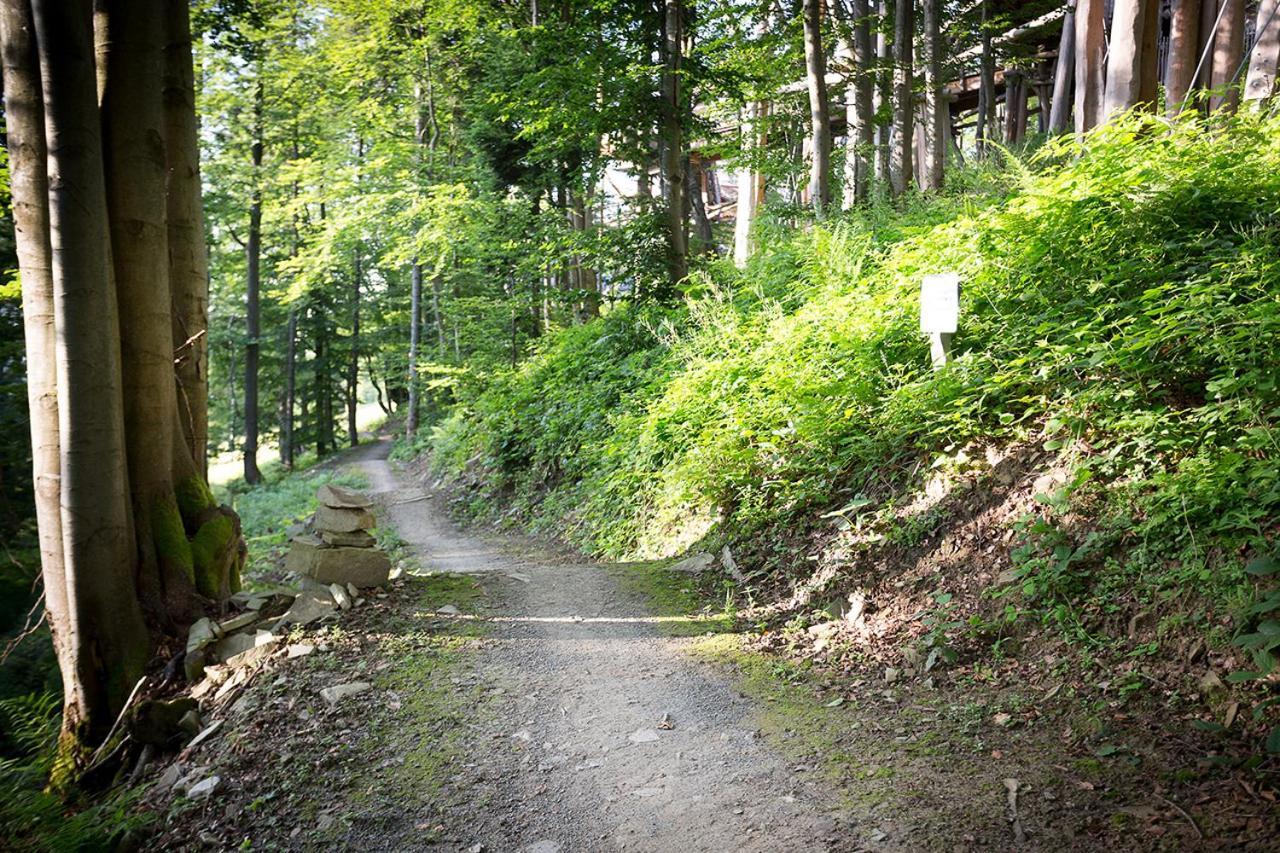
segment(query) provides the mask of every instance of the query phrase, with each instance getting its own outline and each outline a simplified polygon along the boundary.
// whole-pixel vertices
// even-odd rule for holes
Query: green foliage
[[[43,790],[52,768],[61,715],[61,701],[55,693],[45,693],[0,699],[0,716],[4,730],[15,747],[13,757],[0,760],[0,834],[8,848],[57,853],[64,851],[109,851],[117,849],[121,840],[145,826],[149,818],[133,810],[139,793],[112,793],[101,799],[69,806],[56,796]]]
[[[317,507],[316,490],[327,482],[358,489],[367,485],[362,475],[344,470],[322,468],[293,472],[274,471],[265,475],[264,482],[236,496],[233,507],[240,517],[242,531],[249,549],[249,561],[244,573],[246,580],[259,579],[276,567],[288,546],[288,529],[293,525],[302,523]]]
[[[702,538],[808,523],[823,509],[865,494],[909,500],[924,483],[930,462],[972,442],[1038,442],[1078,476],[1061,512],[1090,501],[1091,533],[1056,526],[1048,514],[1028,521],[1021,561],[1025,592],[1070,622],[1070,609],[1127,576],[1140,597],[1196,592],[1228,607],[1238,601],[1242,575],[1219,555],[1258,543],[1280,504],[1275,418],[1280,411],[1280,359],[1273,345],[1280,319],[1280,121],[1251,117],[1205,123],[1135,117],[1093,133],[1081,157],[1068,141],[1044,146],[1023,167],[956,181],[966,192],[984,186],[985,197],[914,199],[901,212],[875,206],[798,232],[764,221],[759,252],[744,271],[714,262],[698,272],[698,297],[675,309],[623,307],[596,322],[546,338],[531,358],[470,393],[431,438],[438,468],[483,483],[471,507],[480,512],[512,501],[523,518],[603,555],[649,557],[676,553]],[[944,269],[962,273],[962,322],[951,367],[933,372],[916,317],[919,277]]]

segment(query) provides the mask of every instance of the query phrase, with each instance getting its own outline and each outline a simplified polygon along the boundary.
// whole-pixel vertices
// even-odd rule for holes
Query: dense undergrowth
[[[1220,646],[1240,636],[1242,679],[1266,674],[1280,635],[1261,563],[1245,564],[1275,547],[1280,499],[1280,353],[1280,120],[1249,117],[1205,123],[1136,116],[1093,133],[1082,152],[1067,141],[1048,144],[1024,159],[1007,157],[1004,170],[959,173],[954,193],[846,215],[803,230],[764,225],[759,253],[743,271],[718,261],[696,273],[691,298],[681,307],[622,306],[594,323],[563,330],[515,370],[495,376],[464,399],[429,439],[437,469],[470,486],[467,509],[475,515],[507,513],[602,556],[652,559],[725,542],[743,543],[759,580],[805,575],[805,533],[830,529],[832,518],[860,535],[842,570],[854,587],[860,558],[892,544],[925,544],[947,520],[925,494],[968,473],[981,479],[994,459],[1028,459],[1033,473],[1056,471],[1030,511],[1007,520],[1002,558],[1013,566],[999,605],[1058,625],[1077,641],[1100,642],[1119,609],[1154,611],[1160,636],[1191,625]],[[917,320],[920,276],[949,269],[962,274],[962,317],[951,366],[935,373]]]

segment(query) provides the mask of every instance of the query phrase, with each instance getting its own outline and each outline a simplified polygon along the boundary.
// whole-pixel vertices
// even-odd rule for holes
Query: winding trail
[[[427,569],[476,575],[485,590],[489,633],[473,664],[487,683],[497,684],[497,713],[476,721],[475,750],[453,784],[467,793],[450,817],[446,835],[462,850],[584,851],[589,850],[712,851],[841,850],[855,848],[819,781],[803,767],[792,766],[758,737],[751,722],[752,702],[737,693],[722,674],[682,652],[684,640],[664,636],[642,600],[622,588],[606,568],[572,559],[517,537],[482,537],[460,531],[449,520],[440,497],[400,477],[386,460],[388,444],[372,444],[352,461],[366,473],[387,517]],[[408,842],[410,815],[403,826],[389,826],[363,841],[368,848],[394,849]]]

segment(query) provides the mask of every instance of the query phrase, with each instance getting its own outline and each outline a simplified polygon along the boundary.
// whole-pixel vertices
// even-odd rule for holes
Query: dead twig
[[[42,592],[28,613],[22,630],[6,644],[4,651],[0,655],[0,665],[4,664],[12,653],[21,642],[36,632],[46,619],[48,611],[43,609],[44,593]],[[37,610],[39,610],[39,616],[33,624],[31,620],[36,617]]]
[[[91,757],[89,764],[90,770],[94,767],[101,752],[110,742],[126,715],[143,685],[148,677],[144,675],[139,680],[131,692],[115,721],[100,745],[95,751]]]
[[[1195,832],[1199,840],[1204,840],[1205,836],[1198,824],[1191,815],[1175,802],[1157,793],[1153,796],[1155,796],[1178,812],[1188,822]]]

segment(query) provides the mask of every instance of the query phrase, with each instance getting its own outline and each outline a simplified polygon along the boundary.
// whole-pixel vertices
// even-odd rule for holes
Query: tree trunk
[[[1276,92],[1277,67],[1280,56],[1280,3],[1276,0],[1260,0],[1255,25],[1255,43],[1251,57],[1243,96],[1246,103],[1256,106],[1270,98]]]
[[[982,0],[981,15],[980,81],[979,104],[976,135],[976,150],[979,157],[986,157],[990,152],[988,143],[997,137],[996,127],[995,59],[992,38],[990,15],[990,0]]]
[[[826,83],[826,59],[822,44],[822,0],[803,0],[803,20],[806,74],[810,111],[811,166],[809,188],[816,216],[821,219],[830,207],[831,197],[830,181],[832,137],[828,93]]]
[[[406,434],[411,437],[415,435],[418,427],[419,409],[420,403],[419,399],[418,362],[420,341],[423,270],[419,259],[415,256],[411,270],[411,299],[408,364],[408,394],[406,420]],[[427,116],[424,110],[425,100],[424,87],[421,82],[415,85],[415,141],[419,149],[418,160],[421,164],[421,148],[427,144]],[[536,25],[537,12],[535,3],[532,14]]]
[[[680,284],[688,274],[686,237],[681,113],[682,99],[680,80],[682,59],[683,23],[683,0],[664,0],[663,55],[663,69],[661,77],[663,142],[662,158],[665,183],[670,281],[672,288],[678,290]]]
[[[1162,23],[1161,9],[1163,0],[1143,0],[1143,36],[1139,66],[1139,76],[1138,103],[1146,110],[1153,111],[1157,109],[1161,73],[1159,51]]]
[[[173,346],[176,351],[178,402],[183,437],[201,478],[207,477],[208,405],[208,263],[205,245],[194,90],[194,76],[189,10],[187,3],[172,2],[165,4],[166,33],[164,87],[165,153],[168,171],[166,212],[170,286],[173,296]]]
[[[76,657],[79,647],[64,558],[60,501],[61,465],[57,361],[59,348],[55,318],[55,282],[51,259],[47,158],[40,72],[29,2],[0,3],[0,61],[3,65],[3,87],[16,251],[20,267],[35,507],[46,605],[56,657],[65,684],[76,688]],[[84,707],[85,697],[77,696],[76,707]]]
[[[891,45],[886,30],[890,19],[889,10],[889,0],[879,0],[876,45],[877,69],[874,109],[878,117],[883,115],[887,104],[891,112],[892,94],[892,68]],[[891,121],[887,123],[881,118],[877,118],[876,177],[886,189],[889,185]]]
[[[1075,42],[1075,0],[1068,0],[1062,26],[1057,59],[1055,63],[1052,97],[1048,125],[1049,134],[1060,135],[1066,131],[1070,119],[1071,109],[1071,95],[1074,76]]]
[[[260,274],[262,195],[260,174],[264,151],[263,126],[264,87],[260,79],[255,86],[253,110],[253,138],[251,146],[252,184],[246,245],[246,298],[245,397],[244,480],[249,484],[257,484],[262,480],[257,464],[259,422],[258,401],[258,377],[260,318]]]
[[[687,194],[691,202],[691,211],[694,224],[694,233],[697,239],[697,252],[715,255],[715,247],[711,223],[707,213],[703,192],[704,172],[700,161],[690,158],[686,171],[687,177]]]
[[[872,96],[873,80],[871,66],[871,42],[868,4],[867,0],[852,0],[852,16],[850,42],[846,53],[851,75],[847,98],[846,117],[848,129],[845,168],[845,189],[843,200],[845,209],[867,201],[871,168],[870,158],[872,149]]]
[[[285,355],[285,391],[282,403],[281,430],[281,460],[287,470],[293,470],[295,456],[294,427],[294,413],[296,393],[297,329],[297,308],[291,305],[289,312],[286,330]]]
[[[734,263],[740,267],[744,266],[754,250],[753,229],[759,206],[763,199],[763,174],[750,165],[745,165],[738,169],[736,212],[734,242]],[[767,115],[768,107],[767,102],[755,101],[746,106],[747,115],[742,122],[741,130],[743,151],[752,154],[762,149],[766,141],[763,123]]]
[[[352,306],[352,325],[346,375],[346,399],[348,440],[351,447],[356,447],[359,442],[357,423],[358,385],[358,360],[360,347],[361,294],[362,262],[359,245],[353,251]]]
[[[944,181],[945,153],[943,110],[948,109],[942,76],[942,48],[939,15],[939,0],[922,0],[925,54],[923,66],[925,82],[924,129],[924,148],[920,183],[923,190],[930,191],[941,190]]]
[[[1103,112],[1108,119],[1117,114],[1134,107],[1140,101],[1142,49],[1144,38],[1144,8],[1147,0],[1116,0],[1112,18],[1110,41],[1107,53],[1106,79]]]
[[[193,599],[197,577],[185,536],[173,476],[179,449],[190,460],[189,446],[182,440],[174,369],[173,306],[169,275],[164,112],[162,82],[165,44],[165,19],[156,0],[112,0],[98,5],[96,48],[102,122],[102,145],[111,254],[119,322],[128,333],[121,336],[120,349],[127,465],[137,563],[137,592],[152,625],[174,619],[185,625],[198,615]],[[176,633],[177,625],[165,625],[166,633]]]
[[[406,421],[406,431],[409,436],[415,435],[418,427],[419,395],[418,384],[418,363],[420,340],[423,272],[422,265],[415,260],[411,269],[410,334],[408,360],[408,395]]]
[[[890,180],[891,196],[898,197],[905,193],[912,183],[912,145],[914,136],[913,121],[914,109],[912,92],[913,72],[914,7],[913,0],[895,0],[894,34],[893,107],[894,138],[892,147],[890,165]]]
[[[60,516],[67,598],[65,612],[48,611],[52,631],[65,638],[68,670],[63,672],[64,715],[60,746],[62,762],[54,780],[55,788],[71,783],[90,746],[101,741],[147,662],[150,645],[139,602],[134,594],[134,544],[129,505],[117,303],[113,283],[90,4],[44,1],[32,6],[40,63],[49,175],[48,198],[59,411]],[[8,116],[12,123],[32,114],[27,111]],[[13,9],[18,3],[5,3],[7,21]],[[40,131],[23,128],[27,139]]]
[[[1195,71],[1199,59],[1201,0],[1172,0],[1168,57],[1165,81],[1167,114],[1173,116],[1178,114],[1195,84]]]
[[[96,58],[91,3],[13,2],[0,11],[17,242],[26,303],[35,473],[47,609],[64,685],[64,721],[52,786],[62,790],[74,782],[93,746],[101,742],[149,659],[149,628],[177,635],[196,607],[193,588],[216,576],[223,596],[237,581],[243,546],[234,514],[215,505],[181,435],[174,368],[165,161],[165,11],[156,0],[108,0],[99,4]],[[194,538],[209,546],[197,558],[191,546]]]
[[[1076,136],[1080,138],[1100,122],[1104,103],[1105,57],[1106,50],[1104,8],[1104,0],[1077,0],[1076,16],[1075,101],[1074,107]]]
[[[1243,62],[1245,10],[1244,0],[1220,0],[1219,10],[1221,15],[1214,37],[1211,88],[1216,92],[1210,96],[1210,109],[1232,112],[1237,108],[1240,93],[1236,84],[1236,73]]]

